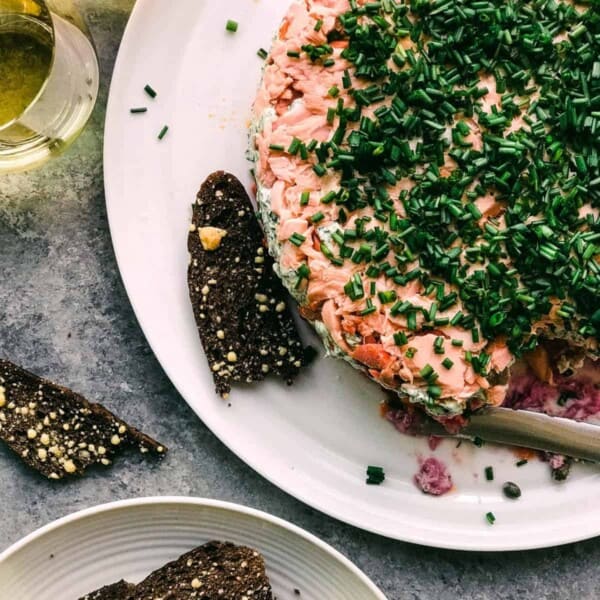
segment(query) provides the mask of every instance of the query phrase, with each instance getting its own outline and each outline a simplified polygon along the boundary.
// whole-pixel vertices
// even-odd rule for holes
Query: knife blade
[[[444,437],[469,438],[478,437],[489,442],[524,447],[558,454],[562,454],[576,458],[600,463],[600,426],[523,410],[490,407],[481,410],[472,415],[468,424],[458,434],[449,434],[441,424],[430,419],[420,424],[420,434],[433,435]]]

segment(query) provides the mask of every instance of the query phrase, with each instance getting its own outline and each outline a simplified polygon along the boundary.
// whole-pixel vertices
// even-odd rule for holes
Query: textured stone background
[[[103,79],[101,95],[90,125],[66,155],[35,172],[0,177],[0,354],[97,399],[170,446],[171,452],[162,467],[149,469],[134,459],[121,461],[115,468],[72,483],[52,485],[23,468],[6,449],[0,446],[0,550],[47,522],[71,512],[103,502],[130,497],[169,494],[207,496],[242,503],[281,516],[313,532],[349,556],[394,600],[407,599],[595,599],[600,597],[600,541],[591,541],[549,550],[504,554],[473,554],[435,550],[387,540],[349,527],[322,515],[286,495],[252,471],[218,441],[194,415],[164,375],[143,338],[121,284],[111,245],[104,205],[102,175],[102,132],[107,89],[119,41],[133,2],[129,0],[83,0],[83,6],[98,47]]]

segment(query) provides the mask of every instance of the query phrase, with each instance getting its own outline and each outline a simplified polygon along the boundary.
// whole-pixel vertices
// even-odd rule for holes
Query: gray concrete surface
[[[0,551],[41,525],[76,510],[112,500],[140,496],[171,494],[207,496],[241,503],[273,513],[308,529],[350,557],[380,586],[390,599],[481,600],[595,599],[600,597],[600,541],[595,540],[555,549],[505,554],[471,554],[430,549],[387,540],[339,523],[303,505],[261,478],[229,451],[195,416],[170,384],[147,345],[124,292],[113,255],[104,206],[102,174],[102,134],[107,88],[119,43],[133,1],[129,0],[84,0],[83,5],[99,50],[103,79],[101,95],[90,125],[68,153],[36,172],[0,177],[0,354],[97,399],[169,445],[172,452],[162,466],[149,469],[134,458],[121,461],[112,469],[65,485],[50,484],[26,469],[0,445]]]

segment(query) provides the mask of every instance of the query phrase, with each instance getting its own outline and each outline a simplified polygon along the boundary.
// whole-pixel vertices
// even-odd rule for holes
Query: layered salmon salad
[[[510,402],[515,406],[558,401],[565,385],[579,401],[599,404],[596,386],[585,383],[599,356],[597,337],[600,327],[600,14],[596,0],[583,4],[546,0],[379,0],[301,0],[291,4],[270,50],[255,105],[251,139],[260,212],[279,276],[300,305],[301,314],[313,324],[331,354],[348,361],[411,406],[417,405],[441,422],[456,423],[479,407]]]

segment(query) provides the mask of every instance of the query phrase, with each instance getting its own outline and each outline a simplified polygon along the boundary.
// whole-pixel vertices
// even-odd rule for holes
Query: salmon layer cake
[[[547,383],[575,374],[585,363],[588,370],[599,356],[597,334],[600,327],[600,167],[600,19],[595,2],[581,5],[555,1],[453,0],[411,1],[303,0],[292,3],[271,48],[255,103],[251,139],[260,211],[277,272],[333,355],[343,358],[407,402],[423,406],[428,413],[441,421],[455,419],[480,406],[504,403],[512,372],[532,372]]]

